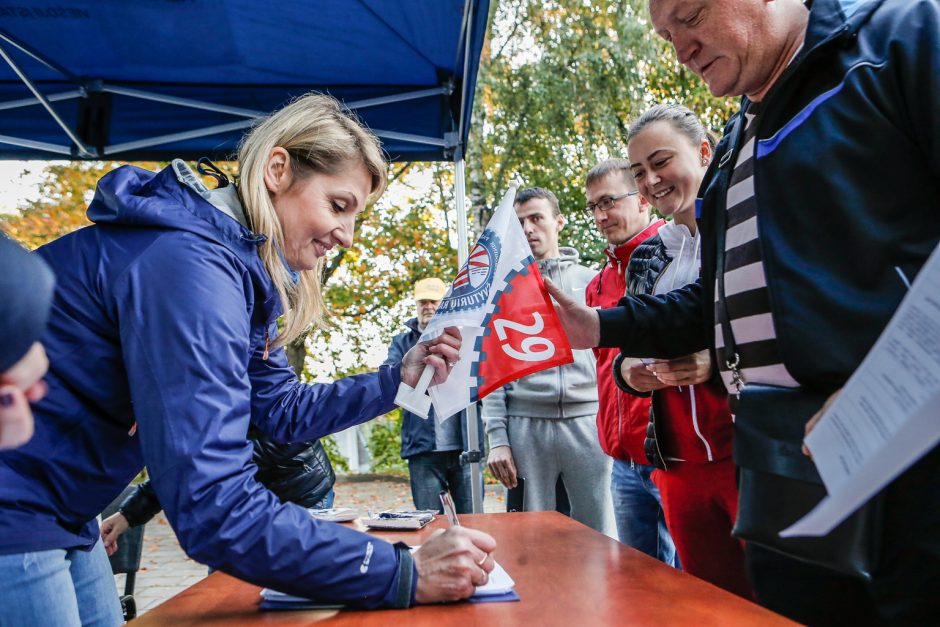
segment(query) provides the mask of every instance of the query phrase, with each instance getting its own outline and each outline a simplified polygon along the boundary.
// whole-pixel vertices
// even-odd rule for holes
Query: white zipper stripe
[[[706,438],[701,433],[697,418],[697,410],[695,396],[695,385],[690,385],[689,387],[691,402],[692,423],[695,432],[704,445],[707,453],[708,461],[712,461],[714,460],[711,448]]]

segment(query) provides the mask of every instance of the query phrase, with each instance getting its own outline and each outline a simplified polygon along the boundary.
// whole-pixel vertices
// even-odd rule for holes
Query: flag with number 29
[[[513,207],[515,187],[506,193],[421,337],[422,341],[434,338],[447,326],[458,326],[461,332],[462,344],[459,360],[446,381],[428,389],[439,420],[453,415],[505,384],[534,372],[573,362],[570,345],[552,304]]]

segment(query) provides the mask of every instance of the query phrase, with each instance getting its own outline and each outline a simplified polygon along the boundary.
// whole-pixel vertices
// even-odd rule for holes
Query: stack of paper
[[[502,567],[496,562],[494,568],[489,574],[488,582],[482,586],[477,586],[474,595],[467,600],[476,603],[483,602],[514,601],[518,601],[519,597],[514,588],[515,582]]]
[[[263,610],[302,610],[325,609],[340,609],[344,606],[340,604],[333,604],[317,601],[307,598],[295,596],[266,588],[261,591],[261,596],[262,600],[259,607]]]
[[[316,519],[335,522],[348,522],[354,520],[359,517],[359,510],[352,508],[338,508],[320,509],[308,508],[308,512]]]
[[[375,517],[371,517],[362,521],[365,526],[376,529],[403,530],[411,530],[423,528],[435,518],[436,511],[420,510],[410,510],[406,511],[385,511],[380,513]]]

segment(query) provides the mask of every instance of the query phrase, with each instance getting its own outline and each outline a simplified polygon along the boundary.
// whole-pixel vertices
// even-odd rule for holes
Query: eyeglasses
[[[606,212],[612,209],[618,200],[638,194],[638,191],[630,191],[623,194],[605,197],[595,202],[590,202],[584,207],[584,211],[589,215],[593,215],[596,210],[599,209]]]

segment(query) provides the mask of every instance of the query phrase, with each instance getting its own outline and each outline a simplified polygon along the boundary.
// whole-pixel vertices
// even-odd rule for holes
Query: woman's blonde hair
[[[325,260],[321,258],[316,269],[300,272],[299,281],[294,282],[282,256],[284,234],[264,180],[264,173],[270,153],[276,147],[284,148],[290,155],[292,174],[300,181],[315,173],[334,175],[356,164],[362,163],[373,178],[367,203],[376,202],[387,186],[387,164],[378,139],[353,113],[332,97],[310,92],[260,121],[241,141],[238,152],[239,170],[239,195],[252,230],[268,238],[258,251],[282,301],[285,316],[283,329],[272,347],[285,345],[299,337],[313,325],[321,326],[324,315],[324,304],[321,291],[321,278]]]

